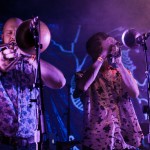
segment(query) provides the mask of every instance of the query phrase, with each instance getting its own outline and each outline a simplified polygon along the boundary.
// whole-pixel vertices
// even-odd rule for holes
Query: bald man
[[[35,69],[37,68],[37,64],[35,60],[35,55],[24,55],[24,52],[20,50],[20,49],[16,44],[16,38],[15,40],[17,28],[19,27],[22,22],[22,20],[18,18],[10,18],[5,22],[3,29],[2,39],[4,44],[12,43],[10,46],[4,47],[0,53],[0,71],[1,75],[0,82],[0,137],[0,149],[4,149],[3,145],[19,146],[28,147],[28,144],[34,143],[34,132],[36,128],[36,116],[35,118],[36,110],[36,104],[31,102],[30,103],[30,99],[34,99],[38,98],[39,94],[39,89],[33,89],[33,85],[35,80]],[[43,60],[40,60],[41,68],[41,73],[43,84],[53,89],[60,89],[65,85],[66,81],[61,71],[52,65],[48,63]]]

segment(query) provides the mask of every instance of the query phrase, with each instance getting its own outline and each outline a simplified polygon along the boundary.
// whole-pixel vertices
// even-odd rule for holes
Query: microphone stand
[[[67,140],[69,143],[70,130],[70,85],[67,85],[68,91],[68,104],[67,108],[68,106],[67,115]]]
[[[42,47],[42,45],[40,43],[40,21],[37,16],[32,20],[31,21],[31,29],[30,29],[33,35],[35,45],[36,55],[36,61],[37,65],[35,77],[35,81],[34,88],[37,88],[39,91],[40,95],[38,99],[36,101],[37,104],[36,109],[36,120],[37,118],[36,130],[34,136],[34,140],[36,144],[36,150],[43,150],[44,145],[43,144],[43,134],[45,134],[45,130],[44,117],[44,110],[43,93],[43,85],[41,77],[41,73],[40,58],[40,50]]]
[[[145,39],[144,37],[141,43],[141,47],[142,45],[145,54],[145,58],[146,70],[145,72],[147,80],[147,90],[148,104],[144,106],[143,107],[143,113],[147,113],[148,117],[149,125],[148,123],[149,128],[149,132],[147,136],[148,136],[148,143],[150,143],[150,80],[148,62],[147,50],[146,39],[149,37],[145,37]]]

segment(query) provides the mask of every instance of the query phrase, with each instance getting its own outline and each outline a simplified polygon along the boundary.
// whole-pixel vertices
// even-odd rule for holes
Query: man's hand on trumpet
[[[17,47],[15,47],[17,46],[13,47],[9,46],[11,47],[7,47],[3,49],[0,53],[0,71],[5,72],[9,71],[9,70],[13,69],[16,63],[19,59],[17,51]]]
[[[8,49],[8,47],[4,49],[0,52],[0,71],[5,72],[6,72],[13,69],[18,61],[22,59],[23,58],[31,64],[33,64],[33,63],[35,60],[35,55],[31,55],[23,53],[17,46],[13,47],[9,47]]]

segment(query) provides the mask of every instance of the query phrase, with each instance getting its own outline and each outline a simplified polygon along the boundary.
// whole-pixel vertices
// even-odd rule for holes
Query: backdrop
[[[18,17],[24,20],[31,19],[32,17],[39,16],[40,20],[46,23],[50,30],[52,37],[49,47],[43,52],[41,58],[51,63],[60,69],[65,75],[67,82],[65,87],[59,90],[54,90],[44,87],[44,100],[46,112],[45,113],[45,118],[47,126],[47,131],[49,138],[57,142],[64,142],[68,140],[73,140],[80,141],[82,137],[82,122],[83,106],[79,98],[75,100],[72,96],[75,86],[74,77],[74,73],[80,70],[83,70],[90,65],[91,61],[89,56],[86,55],[85,43],[90,36],[97,32],[102,31],[106,32],[115,37],[120,41],[122,34],[126,29],[135,28],[140,34],[149,32],[150,22],[150,4],[149,0],[92,0],[94,1],[86,0],[79,1],[65,0],[39,0],[21,1],[17,0],[11,1],[12,0],[3,1],[1,0],[0,11],[0,31],[1,33],[4,21],[10,17]],[[147,104],[147,83],[145,71],[146,70],[145,53],[141,46],[133,50],[123,47],[122,48],[123,63],[133,74],[138,83],[140,91],[140,96],[136,99],[132,99],[137,115],[145,135],[148,135],[148,126],[147,115],[143,113],[143,106]],[[146,42],[148,47],[147,53],[148,57],[148,67],[149,69],[150,51],[150,41],[149,38]],[[76,144],[75,149],[80,149],[80,145]]]

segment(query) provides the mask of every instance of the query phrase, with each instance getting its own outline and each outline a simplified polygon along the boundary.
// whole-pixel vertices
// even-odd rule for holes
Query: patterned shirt
[[[36,109],[36,105],[35,103],[30,101],[31,98],[35,98],[39,95],[38,94],[37,90],[33,89],[34,78],[34,74],[35,70],[34,70],[32,65],[30,65],[23,57],[16,65],[15,69],[12,70],[6,73],[2,73],[0,77],[0,129],[0,134],[4,134],[5,136],[29,138],[29,137],[33,136],[34,131],[36,126],[36,112],[35,114]]]
[[[140,143],[143,136],[141,129],[130,98],[127,93],[123,90],[122,85],[122,79],[120,73],[116,70],[111,68],[103,73],[99,72],[95,80],[88,89],[88,90],[81,95],[81,99],[83,103],[84,107],[84,122],[83,141],[83,145],[91,148],[94,150],[122,150],[126,148],[131,149],[135,149],[142,143]],[[77,83],[82,76],[83,76],[84,72],[77,72]]]

